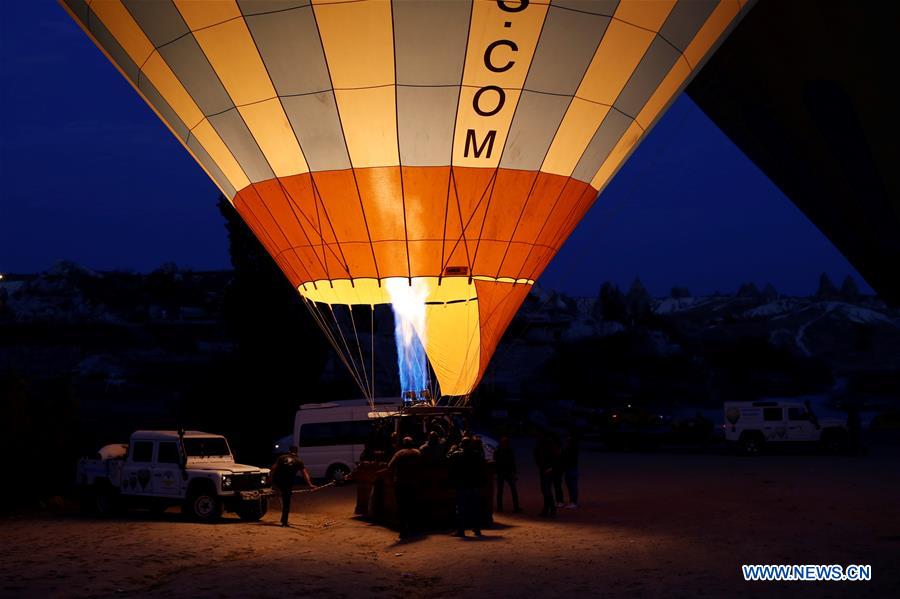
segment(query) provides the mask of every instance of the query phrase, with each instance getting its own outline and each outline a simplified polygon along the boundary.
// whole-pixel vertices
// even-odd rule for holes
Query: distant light
[[[3,280],[4,276],[3,274],[0,274],[0,280]]]

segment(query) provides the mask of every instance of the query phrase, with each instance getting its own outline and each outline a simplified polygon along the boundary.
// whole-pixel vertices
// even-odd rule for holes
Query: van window
[[[371,434],[373,428],[374,422],[370,420],[362,420],[360,421],[354,421],[350,423],[352,426],[352,434],[353,444],[366,444]]]
[[[313,447],[339,445],[365,444],[369,437],[372,426],[372,422],[368,420],[362,421],[347,421],[302,424],[299,431],[299,441],[300,447]]]
[[[176,442],[160,442],[158,446],[157,455],[157,463],[166,464],[177,464],[180,462]]]
[[[779,407],[772,407],[768,408],[764,408],[763,413],[763,420],[768,422],[777,421],[779,422],[783,420],[783,408]]]
[[[137,462],[143,462],[150,463],[152,459],[153,442],[149,441],[137,441],[133,443],[132,454],[132,461]]]
[[[299,447],[311,447],[334,444],[335,431],[333,423],[309,423],[301,425],[299,433]]]
[[[797,407],[789,407],[788,410],[788,419],[792,421],[809,421],[809,415],[805,408]]]

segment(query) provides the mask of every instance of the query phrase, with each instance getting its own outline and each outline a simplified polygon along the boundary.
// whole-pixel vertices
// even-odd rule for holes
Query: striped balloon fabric
[[[373,305],[389,302],[384,279],[405,278],[427,289],[427,354],[445,395],[467,395],[476,387],[504,330],[532,285],[606,184],[747,7],[742,0],[393,0],[60,0],[65,7],[174,133],[237,209],[299,292],[315,303]]]

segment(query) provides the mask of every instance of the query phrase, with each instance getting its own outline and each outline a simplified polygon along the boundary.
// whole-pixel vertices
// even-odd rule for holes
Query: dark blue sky
[[[38,0],[6,3],[0,26],[0,75],[2,82],[0,144],[0,272],[31,272],[48,268],[55,260],[70,259],[97,269],[151,270],[167,260],[202,270],[229,267],[226,234],[215,203],[219,192],[161,122],[55,2]],[[869,289],[845,258],[685,95],[670,110],[604,192],[541,279],[541,284],[579,295],[594,295],[604,279],[626,286],[638,275],[653,294],[665,294],[673,284],[687,285],[694,293],[734,290],[743,281],[771,282],[782,292],[801,294],[813,292],[820,271],[839,281],[849,273]]]

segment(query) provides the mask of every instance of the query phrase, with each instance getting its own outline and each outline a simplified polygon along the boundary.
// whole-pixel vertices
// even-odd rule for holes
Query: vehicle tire
[[[833,455],[841,454],[847,452],[849,446],[847,433],[839,429],[824,430],[821,436],[821,445],[824,452]]]
[[[258,521],[268,512],[268,499],[264,497],[257,502],[242,502],[237,510],[237,514],[241,520],[248,521]]]
[[[745,432],[740,435],[739,444],[741,454],[747,456],[756,456],[763,452],[764,439],[761,433],[755,432]]]
[[[337,485],[344,484],[347,480],[351,473],[351,469],[344,464],[338,463],[330,466],[326,472],[326,477],[329,482],[333,482]]]
[[[211,487],[201,487],[190,490],[183,510],[196,521],[212,523],[217,521],[221,516],[223,507],[220,499]]]
[[[107,482],[98,482],[93,485],[91,495],[92,503],[94,512],[101,516],[109,516],[115,513],[119,506],[119,494],[117,489]]]

